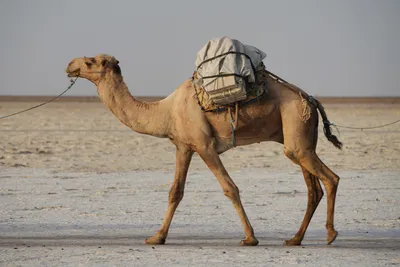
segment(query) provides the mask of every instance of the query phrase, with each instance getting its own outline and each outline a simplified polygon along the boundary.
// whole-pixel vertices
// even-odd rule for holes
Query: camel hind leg
[[[338,234],[334,227],[334,222],[335,205],[337,188],[339,183],[339,176],[332,171],[321,161],[313,149],[295,153],[285,148],[285,154],[290,158],[297,163],[304,169],[312,175],[319,178],[322,182],[325,188],[327,196],[327,211],[326,228],[328,233],[327,236],[327,243],[328,245],[335,241],[337,234]],[[299,245],[300,243],[289,240],[288,245]],[[299,232],[303,232],[302,228],[300,228]],[[307,182],[307,178],[305,177],[305,178]]]
[[[335,240],[337,233],[334,227],[334,214],[336,194],[339,181],[339,177],[332,171],[320,160],[315,151],[318,133],[318,113],[317,108],[310,108],[309,118],[305,120],[299,120],[299,117],[292,115],[304,113],[306,107],[302,101],[293,101],[281,107],[282,117],[283,133],[284,137],[285,155],[295,163],[301,166],[306,183],[309,191],[308,196],[309,200],[305,216],[302,224],[298,232],[293,239],[287,241],[287,245],[299,245],[305,233],[307,227],[322,195],[322,191],[319,183],[315,176],[323,183],[327,196],[327,220],[326,224],[327,232],[327,243],[330,244]],[[322,116],[326,118],[325,112]]]
[[[307,208],[300,228],[296,234],[292,239],[284,241],[286,245],[300,245],[304,237],[306,231],[313,215],[319,203],[323,196],[323,191],[320,184],[318,178],[313,175],[302,166],[302,170],[305,182],[307,186],[308,192],[308,199]]]
[[[331,244],[335,240],[338,233],[334,228],[334,216],[336,195],[339,181],[340,178],[323,163],[316,154],[315,151],[307,151],[307,152],[299,154],[298,157],[299,164],[313,175],[319,178],[322,182],[325,188],[327,196],[327,220],[326,224],[327,234],[327,245]]]

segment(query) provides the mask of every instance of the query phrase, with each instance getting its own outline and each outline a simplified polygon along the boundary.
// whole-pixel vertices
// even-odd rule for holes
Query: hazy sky
[[[0,34],[1,38],[0,61],[0,95],[56,95],[70,85],[64,71],[71,58],[107,53],[119,59],[123,75],[133,95],[168,95],[186,79],[192,75],[197,51],[210,39],[227,36],[257,47],[268,54],[264,62],[268,69],[316,96],[400,96],[400,0],[336,0],[218,1],[193,1],[187,0],[150,1],[70,0],[66,1],[44,0],[0,0]],[[95,86],[81,78],[67,95],[96,95]]]

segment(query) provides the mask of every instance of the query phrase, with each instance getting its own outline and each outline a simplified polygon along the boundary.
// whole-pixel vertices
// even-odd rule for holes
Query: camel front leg
[[[210,169],[216,177],[222,188],[224,193],[232,202],[239,216],[244,227],[245,239],[241,241],[241,245],[248,246],[254,246],[258,245],[258,241],[254,235],[254,231],[243,207],[240,197],[238,188],[230,177],[222,163],[219,156],[215,150],[211,145],[205,148],[197,151],[200,156]]]
[[[303,221],[298,231],[292,239],[284,241],[286,245],[300,245],[304,237],[306,231],[313,215],[319,203],[323,196],[323,191],[319,182],[318,178],[313,175],[302,166],[302,170],[305,182],[307,186],[308,192],[308,199],[307,208],[304,217]]]
[[[177,147],[176,154],[176,167],[174,181],[169,193],[169,201],[168,208],[164,220],[160,229],[155,235],[145,240],[145,244],[164,244],[166,240],[173,216],[179,204],[183,197],[185,184],[186,179],[188,170],[193,153],[189,148],[185,147]]]

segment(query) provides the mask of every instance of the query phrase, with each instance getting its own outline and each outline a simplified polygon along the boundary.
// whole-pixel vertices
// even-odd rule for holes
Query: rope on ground
[[[75,80],[70,79],[71,84],[67,87],[67,89],[62,92],[62,93],[51,99],[45,102],[35,106],[29,108],[24,110],[20,111],[7,115],[0,117],[0,120],[3,119],[20,114],[24,112],[26,112],[44,105],[49,103],[53,101],[58,98],[64,94],[74,85],[76,81],[79,77],[76,77]]]

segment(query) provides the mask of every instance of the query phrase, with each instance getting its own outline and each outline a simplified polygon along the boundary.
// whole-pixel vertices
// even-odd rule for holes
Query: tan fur
[[[93,58],[78,58],[71,61],[66,70],[70,77],[78,76],[87,79],[95,84],[101,99],[120,121],[137,132],[170,139],[176,146],[176,162],[175,179],[169,195],[169,203],[163,224],[156,234],[145,241],[149,244],[161,244],[165,242],[174,213],[183,196],[184,188],[189,165],[194,152],[197,152],[216,177],[225,195],[230,198],[243,224],[245,235],[242,245],[257,245],[258,241],[240,200],[239,190],[228,174],[218,155],[232,148],[231,129],[231,118],[227,111],[216,113],[202,111],[198,104],[191,80],[187,80],[168,97],[160,101],[148,103],[136,100],[130,93],[121,76],[118,62],[113,56],[99,55]],[[269,95],[258,102],[240,108],[238,126],[236,130],[236,145],[241,146],[263,141],[275,141],[283,144],[285,155],[295,163],[301,166],[308,191],[308,200],[307,209],[299,231],[292,239],[286,241],[286,245],[300,245],[312,216],[323,194],[319,181],[322,181],[327,193],[327,218],[328,244],[334,241],[337,233],[334,229],[333,222],[335,200],[339,177],[323,164],[315,152],[317,139],[318,109],[326,120],[326,115],[320,103],[312,105],[307,101],[308,95],[297,87],[289,86],[268,75],[268,85]],[[298,117],[303,113],[307,109],[303,120]]]

